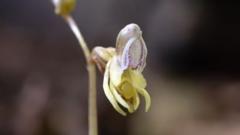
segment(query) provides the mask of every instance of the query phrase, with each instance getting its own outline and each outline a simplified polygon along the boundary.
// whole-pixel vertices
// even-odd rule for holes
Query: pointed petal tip
[[[103,86],[104,92],[107,98],[110,102],[116,111],[120,113],[121,115],[125,116],[127,115],[126,112],[125,112],[121,109],[113,95],[113,94],[110,89],[109,86],[109,69],[111,62],[112,61],[109,61],[106,66],[106,70],[104,74]]]
[[[140,104],[140,102],[139,95],[137,94],[135,101],[136,101],[134,105],[134,110],[136,111],[138,108]]]
[[[146,112],[148,112],[150,109],[151,103],[147,104],[146,102],[145,111]]]
[[[130,108],[130,107],[126,101],[125,101],[117,91],[118,90],[114,87],[116,86],[112,86],[114,85],[110,82],[110,89],[113,95],[116,99],[119,104],[128,109]]]
[[[151,104],[151,98],[147,91],[145,89],[141,88],[140,88],[138,89],[137,89],[140,94],[144,97],[145,101],[145,111],[148,112],[150,108]]]
[[[114,108],[117,112],[124,116],[127,116],[127,113],[125,112],[120,108],[118,109]]]
[[[151,99],[149,94],[147,94],[145,98],[145,103],[146,101],[145,106],[145,112],[148,112],[150,110],[151,104]]]

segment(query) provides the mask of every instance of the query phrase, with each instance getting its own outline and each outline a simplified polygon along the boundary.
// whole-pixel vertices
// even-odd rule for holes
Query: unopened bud
[[[66,16],[70,14],[74,9],[76,4],[76,0],[52,0],[53,3],[55,7],[55,13],[62,16]]]

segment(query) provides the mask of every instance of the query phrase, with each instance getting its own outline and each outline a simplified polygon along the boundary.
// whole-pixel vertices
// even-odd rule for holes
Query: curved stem
[[[96,69],[94,63],[91,62],[90,57],[90,51],[79,29],[76,23],[72,17],[70,16],[65,16],[64,18],[68,24],[71,29],[73,33],[76,37],[78,41],[80,46],[82,49],[87,63],[87,67],[89,79],[89,88],[88,109],[88,117],[89,131],[89,135],[98,135],[97,116],[97,107],[96,98],[97,100],[96,91]]]

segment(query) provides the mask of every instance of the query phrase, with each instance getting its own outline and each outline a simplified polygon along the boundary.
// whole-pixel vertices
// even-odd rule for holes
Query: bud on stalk
[[[61,16],[66,16],[70,14],[75,8],[76,2],[76,0],[52,0],[53,3],[55,7],[55,13]]]

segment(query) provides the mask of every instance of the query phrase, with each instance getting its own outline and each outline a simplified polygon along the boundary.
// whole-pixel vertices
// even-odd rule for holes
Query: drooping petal
[[[146,85],[146,81],[143,76],[141,72],[136,71],[138,70],[133,70],[129,69],[125,71],[123,75],[123,79],[125,79],[125,78],[129,80],[127,81],[130,81],[133,86],[137,91],[137,92],[141,94],[145,99],[146,104],[145,111],[148,111],[150,107],[151,103],[151,99],[149,94],[148,93],[145,89]]]
[[[121,109],[113,95],[113,94],[110,89],[109,84],[110,74],[109,76],[109,71],[111,63],[111,59],[107,64],[106,66],[106,70],[104,74],[103,86],[104,92],[106,96],[116,111],[117,111],[121,114],[125,116],[126,116],[126,113]]]
[[[139,106],[140,102],[139,95],[137,93],[136,96],[135,95],[133,103],[134,107],[134,111],[135,109],[136,111]]]
[[[146,90],[142,88],[140,88],[136,90],[145,98],[145,111],[147,112],[149,109],[151,105],[151,100],[150,96]]]
[[[115,88],[111,82],[110,83],[110,89],[113,94],[113,95],[116,99],[119,104],[121,104],[121,105],[129,110],[131,110],[130,106],[128,104],[122,97],[118,92],[116,88]]]

